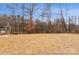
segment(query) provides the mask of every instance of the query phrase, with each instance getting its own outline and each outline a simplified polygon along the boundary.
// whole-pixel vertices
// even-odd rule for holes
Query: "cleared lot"
[[[79,34],[20,34],[18,35],[0,35],[0,54],[33,54],[37,55],[42,54],[49,54],[47,55],[52,54],[79,54]]]

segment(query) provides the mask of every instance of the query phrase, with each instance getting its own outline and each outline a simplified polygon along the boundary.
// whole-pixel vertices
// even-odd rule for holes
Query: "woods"
[[[12,13],[9,15],[6,14],[2,15],[1,13],[0,18],[0,27],[3,26],[3,27],[6,26],[10,32],[11,33],[16,33],[21,34],[25,33],[23,34],[28,33],[79,33],[79,16],[72,16],[67,14],[66,16],[68,17],[63,16],[65,15],[64,14],[63,10],[59,4],[58,7],[59,5],[59,10],[56,18],[53,17],[53,13],[51,12],[54,12],[52,6],[54,4],[38,4],[30,3],[30,4],[28,3],[24,4],[26,3],[22,3],[18,4],[20,3],[17,3],[13,4],[6,4],[5,7]],[[68,9],[67,12],[65,13],[68,13]]]

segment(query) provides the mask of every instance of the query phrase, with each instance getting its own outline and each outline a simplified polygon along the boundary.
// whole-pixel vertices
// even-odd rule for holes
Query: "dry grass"
[[[79,54],[79,34],[23,34],[25,35],[21,34],[23,35],[19,34],[21,35],[0,35],[0,54],[39,54],[37,55],[42,54]]]

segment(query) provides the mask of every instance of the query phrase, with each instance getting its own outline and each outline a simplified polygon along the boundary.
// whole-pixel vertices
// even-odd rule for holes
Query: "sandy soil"
[[[0,54],[20,54],[18,55],[23,54],[24,55],[25,54],[30,55],[28,54],[33,55],[41,55],[39,54],[44,55],[49,55],[56,54],[54,55],[68,54],[66,55],[73,54],[79,54],[79,34],[21,34],[17,35],[0,35]]]

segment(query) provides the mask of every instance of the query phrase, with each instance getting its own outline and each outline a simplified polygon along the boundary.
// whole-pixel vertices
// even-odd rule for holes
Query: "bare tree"
[[[24,33],[24,26],[25,22],[24,24],[24,18],[26,14],[25,10],[26,4],[24,3],[22,3],[20,7],[22,13],[22,17],[19,18],[19,29],[20,33]]]
[[[35,4],[31,3],[33,4],[29,4],[29,7],[26,7],[26,11],[27,11],[29,15],[29,19],[27,27],[27,31],[30,33],[34,31],[35,25],[33,22],[33,16],[35,11],[39,9],[34,7],[37,5]]]
[[[63,14],[63,12],[60,5],[59,6],[59,11],[60,9],[59,14],[60,16],[58,22],[59,22],[58,27],[58,29],[60,29],[59,33],[60,32],[65,32],[66,31],[66,27],[65,20]]]
[[[11,10],[12,15],[15,15],[15,10],[14,6],[13,6],[10,4],[6,4],[6,7],[10,10]],[[14,28],[16,29],[16,20],[14,19],[17,19],[13,17],[14,18],[10,18],[15,20],[14,24]],[[12,27],[11,25],[11,29],[13,29]],[[11,32],[13,32],[12,30]],[[15,31],[15,30],[14,30],[14,31]]]

